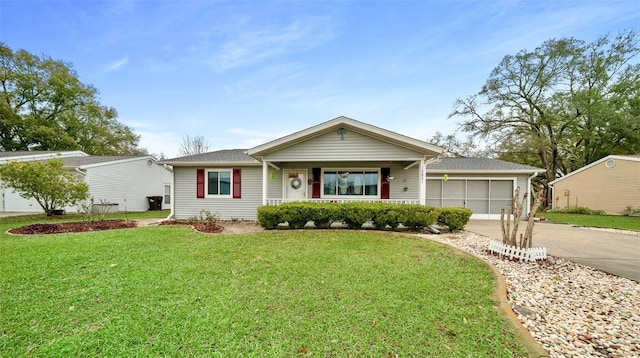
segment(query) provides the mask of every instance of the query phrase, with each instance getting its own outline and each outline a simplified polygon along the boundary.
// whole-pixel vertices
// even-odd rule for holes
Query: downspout
[[[531,184],[532,179],[536,177],[539,173],[538,172],[534,172],[534,173],[532,176],[528,177],[527,188],[528,186],[527,205],[527,217],[529,216],[531,207],[531,194],[532,189]]]
[[[170,194],[171,198],[170,211],[169,215],[164,219],[160,220],[160,222],[164,222],[172,219],[174,216],[175,190],[175,176],[174,172],[173,167],[170,166],[166,164],[162,165],[167,171],[171,172],[171,185]]]

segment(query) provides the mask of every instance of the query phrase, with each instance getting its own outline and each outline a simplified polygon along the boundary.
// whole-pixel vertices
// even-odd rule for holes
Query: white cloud
[[[113,62],[106,67],[106,71],[109,72],[116,71],[123,67],[123,66],[129,62],[129,57],[128,55],[118,60]]]
[[[305,51],[325,43],[334,37],[333,23],[329,17],[318,17],[309,16],[297,19],[285,25],[274,24],[251,27],[250,21],[243,20],[229,27],[223,34],[224,39],[220,45],[212,49],[208,46],[211,40],[208,35],[202,44],[201,50],[214,52],[208,56],[210,65],[220,72],[261,62],[267,59],[289,53]]]

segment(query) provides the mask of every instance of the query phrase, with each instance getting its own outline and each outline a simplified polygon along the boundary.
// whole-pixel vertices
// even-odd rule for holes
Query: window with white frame
[[[206,170],[206,178],[205,182],[206,186],[206,196],[211,197],[231,197],[232,183],[232,169],[218,169],[214,170]]]
[[[379,197],[379,171],[367,170],[325,170],[323,173],[323,196],[346,196],[369,197]]]
[[[170,184],[163,184],[164,200],[163,199],[165,205],[171,204],[171,188]]]

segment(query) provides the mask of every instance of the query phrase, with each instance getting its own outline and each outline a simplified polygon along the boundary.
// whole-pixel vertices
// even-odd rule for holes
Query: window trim
[[[320,194],[320,198],[327,199],[337,199],[335,200],[344,199],[374,199],[381,200],[381,189],[382,185],[381,168],[353,168],[349,169],[343,168],[321,168]],[[328,195],[324,194],[325,176],[325,172],[343,172],[341,171],[352,172],[362,172],[363,174],[366,172],[376,172],[378,177],[377,184],[377,195],[365,195],[363,190],[363,195]]]
[[[204,174],[204,198],[232,198],[234,189],[234,174],[233,169],[229,168],[214,168],[210,169],[205,169]],[[229,194],[209,194],[209,176],[208,176],[210,172],[229,172],[230,176],[230,181],[229,183],[230,187]]]

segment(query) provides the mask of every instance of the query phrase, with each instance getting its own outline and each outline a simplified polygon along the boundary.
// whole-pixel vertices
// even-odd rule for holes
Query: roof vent
[[[608,168],[613,168],[615,165],[615,160],[611,159],[610,159],[606,161],[605,166]]]

